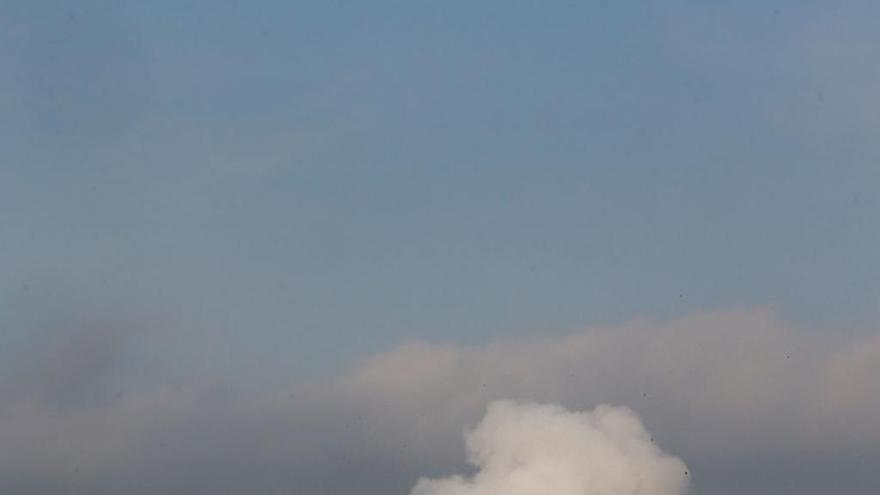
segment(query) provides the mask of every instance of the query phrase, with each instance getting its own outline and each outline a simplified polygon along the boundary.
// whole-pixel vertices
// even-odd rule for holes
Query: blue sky
[[[372,5],[338,2],[241,6],[208,3],[82,4],[11,3],[3,7],[2,145],[4,153],[0,191],[4,241],[0,252],[6,320],[24,319],[46,328],[32,312],[105,312],[160,315],[177,339],[173,352],[186,363],[208,339],[234,368],[262,364],[275,372],[334,369],[402,338],[478,341],[502,334],[566,331],[592,323],[621,321],[636,315],[667,317],[705,308],[773,303],[806,326],[859,328],[878,318],[877,149],[872,121],[853,114],[855,90],[875,76],[861,66],[857,43],[850,61],[823,44],[849,42],[830,38],[816,18],[830,15],[818,5],[755,2],[734,6],[596,3],[468,3]]]
[[[211,2],[55,3],[5,2],[2,17],[4,75],[0,81],[3,163],[0,178],[2,288],[6,319],[40,320],[32,312],[105,312],[160,315],[178,341],[173,352],[193,357],[208,338],[230,365],[305,372],[337,368],[405,337],[478,342],[498,335],[561,331],[639,316],[669,317],[705,308],[772,304],[808,327],[862,328],[878,321],[880,233],[877,223],[876,115],[857,99],[873,78],[862,36],[832,37],[835,16],[859,17],[840,7],[797,2],[747,2],[726,7],[683,3],[423,3],[283,2],[244,6]]]

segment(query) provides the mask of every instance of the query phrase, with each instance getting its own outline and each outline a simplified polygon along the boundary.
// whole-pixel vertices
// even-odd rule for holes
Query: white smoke
[[[410,495],[681,495],[687,493],[688,481],[687,468],[681,459],[663,453],[655,444],[635,413],[628,408],[600,405],[592,411],[570,412],[559,406],[500,401],[489,405],[486,415],[477,427],[466,435],[470,463],[478,469],[471,477],[456,476],[440,479],[420,479]]]

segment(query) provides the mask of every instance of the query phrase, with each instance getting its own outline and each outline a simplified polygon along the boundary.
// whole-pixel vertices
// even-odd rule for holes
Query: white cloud
[[[681,495],[687,491],[687,468],[680,459],[666,455],[657,448],[637,416],[630,409],[601,405],[592,411],[572,413],[558,406],[502,401],[491,403],[483,420],[467,437],[470,462],[480,470],[470,478],[456,476],[440,479],[420,479],[411,495],[531,495],[542,494],[565,495],[599,495],[611,493],[622,495]]]

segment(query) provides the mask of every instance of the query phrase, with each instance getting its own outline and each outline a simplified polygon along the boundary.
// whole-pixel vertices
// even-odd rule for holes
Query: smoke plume
[[[466,435],[470,463],[478,470],[470,477],[456,476],[440,479],[420,479],[412,491],[411,495],[682,495],[688,490],[688,470],[681,459],[664,454],[655,444],[635,413],[626,408],[601,405],[591,411],[571,412],[554,405],[501,401],[492,403],[480,424]]]

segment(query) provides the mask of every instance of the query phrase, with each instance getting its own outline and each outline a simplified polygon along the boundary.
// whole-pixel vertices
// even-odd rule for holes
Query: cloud
[[[757,493],[785,493],[789,486],[802,486],[802,493],[816,493],[823,480],[848,478],[850,484],[861,478],[861,490],[877,487],[858,472],[866,465],[880,465],[880,424],[872,412],[880,408],[880,392],[875,381],[880,363],[880,337],[875,333],[846,338],[799,329],[781,319],[775,307],[741,308],[696,313],[664,322],[638,318],[620,325],[592,328],[568,335],[494,340],[482,346],[460,346],[410,341],[374,358],[342,379],[341,388],[357,400],[398,443],[425,449],[422,456],[437,456],[447,463],[454,463],[457,444],[450,441],[462,425],[474,425],[486,403],[503,398],[564,404],[568,408],[588,409],[603,403],[624,404],[640,412],[660,443],[690,460],[700,492],[723,493],[730,480]],[[828,459],[858,459],[833,470]],[[820,466],[795,478],[803,465]]]
[[[470,478],[456,476],[440,479],[420,479],[411,495],[486,495],[502,493],[508,495],[558,494],[597,495],[612,493],[623,495],[683,495],[687,486],[687,468],[680,459],[666,455],[659,450],[637,416],[630,409],[601,405],[592,411],[573,413],[558,406],[500,401],[489,405],[486,415],[477,427],[466,436],[470,462],[480,470]]]
[[[624,410],[598,407],[602,404],[623,404],[639,412],[656,443],[688,460],[691,483],[702,493],[823,493],[829,490],[869,493],[880,489],[880,482],[871,473],[880,467],[880,391],[875,384],[880,368],[880,335],[869,334],[848,338],[823,336],[790,326],[772,307],[704,311],[668,321],[638,320],[551,337],[498,339],[476,346],[411,341],[374,357],[335,378],[295,383],[269,394],[204,379],[82,400],[63,395],[63,370],[70,370],[74,390],[93,390],[103,380],[113,383],[114,363],[125,358],[114,339],[97,335],[75,337],[46,363],[32,368],[26,376],[48,377],[33,395],[20,393],[21,385],[0,387],[0,490],[4,493],[151,493],[232,492],[289,493],[293,488],[306,493],[406,494],[421,476],[436,478],[468,469],[461,461],[462,429],[479,425],[469,440],[481,474],[460,481],[467,487],[494,472],[487,451],[497,428],[513,428],[523,416],[550,417],[575,429],[580,421],[628,417],[635,438],[644,438],[639,421]],[[481,423],[486,407],[499,399],[513,400],[494,405]],[[537,406],[533,403],[554,403],[562,406]],[[566,413],[564,408],[590,413]]]
[[[733,309],[699,313],[662,323],[638,318],[622,325],[594,328],[564,336],[498,340],[478,348],[411,342],[370,360],[343,380],[343,389],[380,409],[383,404],[395,404],[394,411],[384,411],[400,429],[411,419],[414,431],[449,422],[456,424],[474,420],[486,402],[500,397],[561,403],[583,409],[603,402],[625,404],[644,412],[651,425],[688,449],[736,451],[790,447],[833,449],[850,441],[841,428],[863,431],[872,442],[880,439],[875,420],[864,413],[880,403],[871,375],[880,361],[879,337],[867,336],[845,342],[831,337],[799,331],[780,319],[774,307]]]

